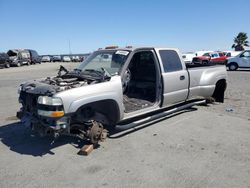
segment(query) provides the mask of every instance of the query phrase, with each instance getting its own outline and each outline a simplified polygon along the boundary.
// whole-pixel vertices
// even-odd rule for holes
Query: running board
[[[206,100],[200,100],[202,101],[197,101],[182,105],[183,106],[176,107],[170,110],[164,111],[160,113],[156,114],[150,116],[128,124],[123,125],[119,125],[119,124],[115,127],[117,131],[123,131],[129,129],[134,128],[143,124],[151,122],[155,120],[160,120],[158,119],[164,118],[168,115],[184,110],[191,107],[195,105],[205,104],[206,102]]]

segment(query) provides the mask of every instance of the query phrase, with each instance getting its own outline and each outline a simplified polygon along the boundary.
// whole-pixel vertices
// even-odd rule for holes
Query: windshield
[[[82,72],[88,71],[89,70],[102,71],[104,70],[108,72],[108,74],[112,76],[118,74],[120,70],[124,64],[130,52],[131,51],[121,50],[116,50],[112,51],[97,51],[90,55],[86,60],[81,63],[77,69],[78,70],[79,70]]]

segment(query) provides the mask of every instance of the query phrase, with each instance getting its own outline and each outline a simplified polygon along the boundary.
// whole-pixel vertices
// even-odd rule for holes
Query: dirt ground
[[[83,143],[75,138],[61,137],[51,146],[51,139],[34,137],[16,120],[15,115],[19,107],[17,90],[20,83],[26,80],[54,75],[59,67],[60,63],[47,63],[45,64],[6,69],[0,69],[0,187],[79,187],[226,187],[250,187],[250,83],[250,70],[241,70],[233,72],[228,72],[228,84],[225,103],[221,104],[217,103],[206,106],[197,106],[192,110],[166,117],[164,120],[151,124],[146,124],[141,127],[117,134],[103,143],[87,157],[76,155]],[[74,68],[78,63],[62,63],[69,68]]]

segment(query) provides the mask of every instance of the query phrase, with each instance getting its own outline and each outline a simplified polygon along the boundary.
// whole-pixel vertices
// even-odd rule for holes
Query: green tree
[[[244,49],[244,47],[248,47],[249,46],[249,42],[247,41],[248,37],[247,38],[247,33],[241,32],[237,35],[238,36],[234,38],[234,44],[232,46],[233,49],[234,47],[235,51],[243,51]]]

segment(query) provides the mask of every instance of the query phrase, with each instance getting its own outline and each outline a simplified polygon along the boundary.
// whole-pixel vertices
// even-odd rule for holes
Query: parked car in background
[[[195,53],[191,52],[187,52],[189,53],[184,53],[183,52],[182,57],[185,63],[191,63],[194,57],[196,56]]]
[[[203,50],[201,51],[197,51],[195,52],[195,56],[202,56],[203,54],[212,52],[214,51],[208,50]]]
[[[71,62],[71,58],[68,56],[63,56],[62,58],[63,62]]]
[[[11,50],[10,50],[6,53],[8,54],[11,61],[10,60],[10,65],[13,66],[19,66],[17,67],[24,65],[29,65],[31,64],[31,60],[30,53],[28,50],[18,49],[13,49]]]
[[[29,49],[25,49],[30,53],[31,64],[40,64],[41,63],[41,59],[37,52],[37,51]]]
[[[51,62],[52,60],[52,58],[50,56],[46,55],[47,56],[42,56],[41,61],[42,62]]]
[[[243,51],[224,51],[224,55],[228,58],[229,57],[234,57],[241,53]]]
[[[52,61],[55,62],[61,62],[62,60],[61,56],[59,55],[54,55],[56,56],[52,56]]]
[[[78,56],[72,56],[71,58],[72,62],[80,62],[80,57]]]
[[[85,60],[85,57],[83,56],[81,56],[79,57],[80,61],[81,62]]]
[[[201,56],[198,56],[193,58],[192,63],[207,64],[211,63],[222,64],[226,64],[227,60],[227,58],[224,54],[223,52],[207,52],[209,53],[205,53]]]
[[[8,54],[4,53],[0,53],[0,68],[9,68],[10,66],[10,60]]]
[[[234,71],[238,69],[239,68],[250,68],[250,50],[246,50],[231,58],[228,58],[227,65],[227,67],[230,69],[228,70]]]

